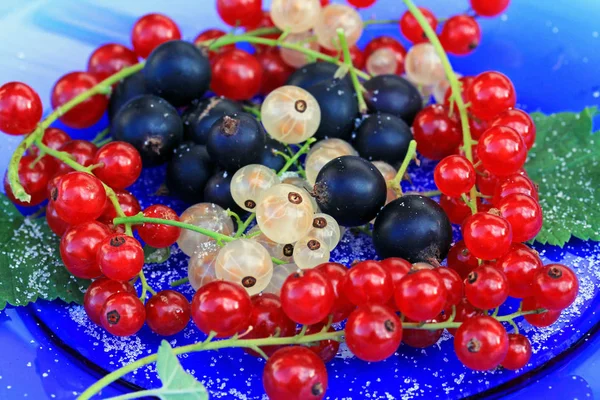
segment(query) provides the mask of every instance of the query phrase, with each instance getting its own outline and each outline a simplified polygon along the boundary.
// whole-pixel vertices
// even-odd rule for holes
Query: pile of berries
[[[501,306],[510,297],[522,299],[521,313],[531,325],[550,326],[577,297],[578,279],[564,264],[543,265],[538,254],[523,243],[536,237],[543,223],[536,186],[522,168],[535,139],[535,126],[526,112],[515,108],[517,94],[509,78],[494,70],[460,78],[461,93],[454,93],[442,59],[413,14],[407,11],[399,21],[401,32],[414,45],[408,52],[394,37],[376,37],[362,50],[356,46],[366,24],[351,6],[314,0],[273,0],[271,11],[263,11],[261,0],[216,0],[218,13],[226,23],[248,32],[232,36],[214,28],[200,33],[193,43],[182,41],[178,26],[166,16],[150,13],[137,21],[132,31],[133,50],[118,44],[105,44],[91,55],[86,72],[73,72],[59,78],[52,91],[52,105],[63,124],[76,129],[91,127],[108,111],[112,141],[100,146],[86,140],[72,140],[65,131],[40,124],[43,109],[38,95],[24,83],[11,82],[0,87],[0,130],[12,135],[33,135],[17,165],[18,181],[31,200],[25,202],[7,173],[3,184],[8,197],[18,206],[35,206],[47,200],[46,219],[53,232],[61,238],[60,255],[68,271],[77,278],[92,279],[83,303],[90,320],[117,336],[134,335],[146,323],[156,334],[170,336],[183,330],[191,319],[202,332],[222,338],[238,335],[250,340],[336,333],[331,324],[345,321],[344,337],[350,351],[364,361],[380,361],[394,354],[402,342],[415,348],[435,345],[446,326],[453,335],[457,357],[468,367],[479,371],[495,368],[520,369],[528,363],[532,348],[526,336],[508,332],[491,311]],[[328,385],[325,364],[336,355],[340,342],[333,336],[304,346],[267,345],[248,350],[249,354],[269,356],[263,377],[266,393],[273,399],[322,398]],[[188,280],[196,292],[191,302],[174,289],[155,293],[143,277],[144,244],[159,249],[176,244],[189,257]],[[166,164],[168,193],[192,205],[180,215],[164,204],[143,208],[128,188],[140,177],[142,170]],[[439,161],[433,176],[441,195],[439,204],[423,195],[400,195],[399,183],[414,153],[414,141],[421,156]],[[329,260],[347,227],[372,226],[374,247],[382,261],[368,260],[347,267]],[[449,54],[465,55],[480,43],[480,29],[475,16],[459,15],[444,21],[438,40]],[[470,0],[473,12],[486,17],[498,15],[508,6],[508,0]],[[428,9],[419,9],[434,31],[439,22]],[[122,76],[108,97],[103,79]],[[463,239],[453,245],[451,224],[460,224]],[[255,44],[254,55],[235,47],[237,40]],[[376,0],[348,0],[354,7],[369,7]],[[144,288],[140,298],[133,286],[138,276]],[[85,93],[91,94],[74,106],[68,102]],[[342,28],[346,45],[338,39]]]

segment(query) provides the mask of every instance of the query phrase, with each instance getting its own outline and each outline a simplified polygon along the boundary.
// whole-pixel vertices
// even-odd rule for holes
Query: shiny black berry
[[[297,86],[306,89],[314,85],[324,81],[333,79],[335,74],[340,69],[338,65],[327,62],[318,61],[320,62],[316,62],[307,64],[299,68],[288,78],[287,85]],[[352,84],[348,75],[342,81],[348,85],[351,89]]]
[[[318,129],[314,137],[318,139],[329,138],[338,138],[349,140],[355,126],[355,121],[358,115],[358,104],[354,90],[343,81],[336,79],[327,79],[306,89],[306,90],[313,95],[319,104],[321,112],[321,121]]]
[[[233,174],[226,171],[218,171],[208,181],[204,189],[204,201],[216,204],[225,209],[229,209],[235,212],[239,215],[246,213],[243,209],[236,204],[231,194],[230,186]]]
[[[411,125],[416,115],[423,107],[423,99],[415,86],[404,78],[396,75],[379,75],[365,82],[364,86],[367,91],[365,98],[370,112],[382,112],[392,114],[403,119],[409,125]]]
[[[135,97],[149,93],[145,83],[145,80],[142,72],[140,71],[126,78],[119,83],[118,83],[110,96],[108,110],[109,119],[112,119],[124,104]]]
[[[173,157],[169,163],[167,169],[166,184],[170,194],[183,200],[189,203],[198,203],[203,201],[203,195],[206,184],[213,172],[213,166],[205,146],[188,142],[179,146],[174,152]]]
[[[282,156],[276,153],[277,152],[287,154],[285,145],[271,138],[267,135],[264,149],[259,163],[272,169],[278,172],[285,165],[286,161]],[[295,170],[295,167],[289,169],[290,171]]]
[[[413,137],[409,126],[401,119],[393,115],[384,113],[378,113],[369,116],[363,120],[357,130],[352,144],[362,157],[374,161],[383,161],[396,166],[402,162],[408,150],[409,144]]]
[[[220,97],[214,97],[200,101],[196,104],[191,106],[183,113],[182,118],[184,126],[184,136],[185,140],[189,140],[199,144],[206,145],[208,134],[212,126],[217,120],[225,115],[230,115],[242,111],[242,107],[239,103]]]

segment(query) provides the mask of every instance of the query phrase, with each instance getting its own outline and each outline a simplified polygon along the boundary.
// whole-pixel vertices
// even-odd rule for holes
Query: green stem
[[[236,234],[236,237],[240,237],[243,233],[245,233],[247,229],[251,222],[255,219],[256,215],[255,213],[251,213],[241,226],[241,232],[238,230],[239,235]]]
[[[108,127],[98,133],[91,142],[97,145],[99,143],[98,142],[102,141],[108,137],[110,133],[110,127]]]
[[[350,54],[349,48],[344,30],[342,28],[338,28],[337,31],[339,42],[344,55],[343,59],[346,66],[347,66],[350,73],[351,80],[355,90],[357,97],[360,114],[365,114],[367,111],[367,106],[363,94],[363,88],[361,84],[358,79],[357,73],[357,69],[355,69],[352,62],[352,58]]]
[[[438,190],[431,190],[433,191],[428,191],[417,193],[420,195],[426,197],[431,197],[440,196],[441,194],[442,193]]]
[[[261,119],[261,113],[257,106],[243,105],[243,110],[255,116],[259,122]]]
[[[184,284],[189,282],[189,278],[186,277],[172,282],[170,284],[171,287],[175,287],[180,286]]]
[[[299,150],[295,154],[286,161],[286,163],[278,173],[277,175],[280,176],[285,172],[298,160],[300,156],[308,152],[312,143],[313,143],[317,140],[314,138],[309,138]]]
[[[159,389],[152,389],[148,390],[144,390],[133,392],[118,396],[112,397],[105,399],[106,400],[123,400],[136,399],[144,397],[158,396],[159,394],[164,393]]]
[[[112,138],[109,137],[96,143],[95,142],[96,146],[101,147],[108,143],[112,142]]]
[[[390,187],[397,193],[399,197],[402,196],[401,182],[411,161],[413,160],[416,154],[417,143],[415,140],[411,140],[409,147],[402,163],[394,179],[390,183]]]
[[[383,20],[371,19],[373,20],[368,20],[364,21],[364,25],[365,27],[371,25],[379,25],[398,24],[398,19],[381,19]]]

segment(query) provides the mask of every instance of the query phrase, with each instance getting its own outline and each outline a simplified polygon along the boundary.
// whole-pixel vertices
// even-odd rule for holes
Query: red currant
[[[474,140],[478,140],[485,131],[489,128],[490,124],[486,121],[477,119],[470,115],[469,119],[469,123],[470,131],[471,135]]]
[[[0,87],[0,131],[12,135],[19,135],[32,133],[41,119],[43,110],[41,100],[38,94],[30,87],[24,83],[16,82],[8,82]]]
[[[51,99],[51,105],[55,109],[63,105],[78,95],[96,86],[99,82],[98,78],[93,74],[86,72],[71,72],[61,77],[55,84],[52,90]],[[101,94],[97,94],[80,103],[67,112],[61,115],[60,120],[69,127],[78,129],[87,128],[93,125],[99,121],[107,108],[108,100],[106,96]]]
[[[469,160],[462,156],[452,155],[441,160],[436,167],[434,171],[434,180],[439,190],[444,194],[451,197],[459,197],[463,194],[467,193],[475,185],[476,175],[473,165]]]
[[[512,194],[518,193],[527,195],[538,201],[538,191],[536,185],[526,176],[517,173],[500,179],[497,182],[494,189],[492,202],[496,205],[505,197]]]
[[[310,349],[300,346],[293,346],[280,349],[269,358],[265,365],[262,378],[265,391],[269,399],[274,400],[319,400],[323,398],[328,386],[327,370],[322,360]]]
[[[509,342],[507,355],[500,365],[509,370],[517,370],[523,368],[530,360],[532,353],[531,343],[528,338],[520,334],[509,334],[508,337]]]
[[[127,292],[119,292],[109,297],[102,308],[101,315],[101,324],[108,332],[116,336],[130,336],[138,332],[142,327],[146,318],[146,312],[143,304],[135,294]]]
[[[496,187],[499,181],[498,177],[492,174],[488,171],[480,167],[478,168],[479,172],[476,177],[476,184],[479,192],[485,195],[490,196],[494,195]]]
[[[526,160],[527,154],[527,148],[521,136],[513,128],[496,126],[488,129],[480,138],[477,145],[477,154],[484,168],[496,176],[507,176],[517,173],[523,166]]]
[[[397,64],[396,74],[401,75],[404,71],[405,57],[407,52],[404,46],[398,41],[394,38],[390,36],[378,36],[370,41],[367,45],[364,50],[364,60],[368,59],[374,52],[382,48],[386,48],[391,50],[395,55],[396,60]],[[363,66],[364,68],[364,61]]]
[[[464,297],[456,306],[456,311],[455,315],[454,322],[463,322],[473,317],[485,315],[484,311],[476,308]],[[456,335],[456,328],[448,328],[447,331],[453,335]],[[451,316],[451,310],[445,310],[444,313],[445,316]]]
[[[403,330],[401,321],[391,308],[385,306],[373,304],[367,304],[359,307],[349,316],[345,328],[346,343],[350,351],[357,357],[362,360],[372,362],[381,361],[393,355],[401,343]]]
[[[496,116],[496,117],[490,124],[490,126],[506,126],[515,130],[523,139],[528,149],[532,149],[536,136],[536,128],[534,123],[530,116],[525,112],[519,109],[509,109]]]
[[[465,279],[471,271],[478,267],[478,263],[477,259],[467,248],[463,240],[461,240],[454,245],[450,250],[447,257],[447,261],[448,267],[456,271],[462,279]]]
[[[502,112],[514,107],[516,102],[516,94],[512,83],[508,77],[496,71],[488,71],[480,74],[476,77],[467,91],[467,96],[471,104],[469,111],[479,118],[485,120],[489,120],[495,117]]]
[[[464,103],[468,103],[468,91],[473,82],[475,78],[472,76],[464,76],[459,78],[461,96]],[[455,102],[451,101],[450,98],[452,94],[452,88],[449,86],[445,93],[443,106],[449,109],[452,103],[453,107],[452,108],[454,113],[453,117],[457,120],[457,124],[460,119],[458,115],[458,109]],[[475,120],[470,115],[469,121],[471,127],[471,121]],[[473,138],[475,136],[472,134]]]
[[[159,14],[147,14],[137,20],[132,30],[131,37],[134,50],[137,55],[142,58],[147,58],[152,51],[161,44],[168,41],[181,39],[181,33],[176,23],[165,15]]]
[[[338,263],[329,262],[321,264],[315,268],[325,276],[326,280],[330,282],[334,292],[335,300],[333,308],[331,312],[333,316],[332,322],[339,322],[346,319],[355,308],[355,307],[346,297],[343,292],[342,287],[343,282],[348,270],[346,267]]]
[[[186,298],[181,294],[173,290],[164,290],[151,297],[145,305],[146,315],[146,321],[151,330],[161,336],[169,336],[177,334],[185,328],[190,320],[191,313],[190,308],[190,304]]]
[[[261,65],[264,72],[262,78],[260,90],[260,94],[266,95],[277,88],[284,86],[290,76],[294,71],[294,69],[284,62],[280,55],[280,52],[275,49],[264,51],[256,54],[256,58]]]
[[[509,251],[512,240],[512,231],[510,223],[506,219],[489,213],[479,212],[465,219],[462,226],[463,239],[466,246],[475,257],[484,260],[493,260],[501,257]]]
[[[91,166],[95,155],[98,150],[97,145],[85,140],[71,140],[61,145],[58,150],[68,153],[74,161],[85,167]],[[61,175],[74,170],[66,164],[61,161],[57,171],[57,175]]]
[[[479,316],[468,319],[457,329],[454,342],[454,347],[456,355],[463,364],[470,369],[483,371],[492,369],[498,366],[506,357],[508,350],[508,336],[503,326],[494,318],[487,316]]]
[[[371,260],[357,263],[350,268],[344,279],[342,286],[342,290],[346,298],[356,306],[367,303],[382,304],[386,304],[392,296],[394,291],[392,279],[390,273],[376,261]]]
[[[51,174],[53,173],[52,164],[46,158],[36,161],[36,157],[32,155],[25,155],[20,160],[17,168],[19,181],[25,191],[31,198],[29,202],[23,202],[15,198],[6,173],[4,180],[4,187],[7,197],[15,204],[22,206],[34,206],[39,204],[47,198],[47,186],[50,180]]]
[[[116,195],[120,206],[126,217],[127,216],[132,216],[136,215],[141,211],[141,207],[138,201],[130,192],[123,190],[115,190]],[[111,224],[114,219],[118,217],[114,206],[111,201],[107,201],[102,215],[98,217],[98,221],[107,224]]]
[[[468,204],[460,197],[449,197],[445,195],[441,195],[439,204],[442,208],[450,220],[454,224],[461,224],[467,217],[471,215],[471,210]]]
[[[226,97],[235,100],[246,100],[251,98],[258,94],[261,87],[263,76],[263,70],[261,64],[256,57],[240,49],[236,49],[216,55],[212,67],[212,75],[211,88],[217,95]]]
[[[193,298],[191,305],[191,313],[193,321],[202,332],[208,334],[212,331],[216,332],[218,337],[227,337],[246,329],[252,313],[252,302],[249,295],[243,287],[234,283],[223,281],[213,281],[198,289]]]
[[[430,105],[421,110],[416,116],[412,126],[414,138],[417,142],[417,148],[420,154],[430,159],[439,160],[453,153],[460,144],[462,140],[462,135],[456,122],[448,116],[448,112],[442,105]]]
[[[561,314],[561,310],[548,310],[542,313],[530,314],[526,314],[524,317],[527,322],[536,327],[546,327],[551,325],[557,321]],[[543,307],[539,305],[534,296],[524,298],[522,302],[522,311],[534,311],[542,309]]]
[[[573,271],[567,267],[561,264],[549,264],[536,274],[533,283],[533,294],[539,306],[549,310],[563,310],[573,303],[578,294],[579,286],[577,277]]]
[[[123,45],[111,43],[103,45],[94,51],[89,57],[87,71],[97,76],[99,80],[103,80],[127,67],[137,64],[138,60],[137,55],[131,50]]]
[[[107,144],[98,150],[94,158],[93,164],[98,165],[93,172],[97,177],[111,187],[117,189],[123,189],[134,183],[141,174],[142,166],[142,161],[139,152],[129,143],[119,141],[115,141]]]
[[[262,19],[262,0],[217,0],[217,11],[222,20],[227,24],[234,27],[243,26],[241,27],[254,26]]]
[[[64,221],[72,225],[94,220],[100,216],[104,209],[107,199],[105,190],[101,182],[95,176],[82,172],[70,172],[61,177],[56,188],[51,193],[51,201],[59,217]]]
[[[419,23],[410,11],[406,11],[402,16],[400,20],[400,28],[403,35],[414,44],[425,42],[428,40],[425,34]],[[438,21],[431,11],[423,7],[418,7],[421,12],[433,30],[436,30]]]
[[[444,329],[432,330],[410,329],[404,329],[403,334],[402,341],[404,344],[414,348],[426,348],[431,346],[435,344],[440,338],[443,333]],[[443,320],[441,315],[434,319],[426,322],[431,323],[443,322]],[[417,322],[421,321],[415,321],[405,318],[404,322],[406,323]]]
[[[377,0],[348,0],[348,3],[353,6],[359,8],[364,8],[372,6],[376,1]]]
[[[323,340],[311,343],[308,347],[310,349],[318,355],[324,363],[328,363],[334,359],[339,349],[340,343],[339,341],[330,339],[331,340]],[[315,334],[321,332],[324,326],[324,323],[317,323],[319,324],[312,325],[307,328],[306,334]],[[327,332],[335,332],[334,328],[330,326],[327,330]]]
[[[91,279],[99,277],[102,273],[98,265],[96,256],[100,245],[103,240],[111,234],[110,230],[103,224],[94,221],[90,221],[78,225],[72,226],[65,232],[61,239],[60,246],[60,252],[62,261],[69,272],[76,277],[84,279]]]
[[[157,248],[169,247],[175,243],[179,237],[181,232],[181,228],[161,224],[145,223],[137,228],[138,233],[143,241],[150,246]],[[168,206],[157,204],[149,207],[144,210],[144,217],[151,218],[157,218],[175,221],[179,221],[179,218],[175,212]]]
[[[390,275],[392,283],[394,290],[398,285],[402,278],[408,274],[412,268],[412,264],[406,260],[401,258],[395,257],[391,257],[383,260],[379,262],[379,265],[385,269]]]
[[[525,194],[516,193],[504,197],[497,205],[503,217],[511,224],[513,235],[513,242],[524,242],[533,239],[538,234],[542,227],[543,219],[541,208],[535,199]]]
[[[503,271],[507,278],[509,286],[509,296],[516,298],[525,298],[533,295],[533,282],[538,272],[542,270],[543,266],[541,259],[531,248],[519,243],[515,243],[511,247],[508,253],[496,261],[496,267]]]
[[[457,304],[461,301],[464,296],[464,287],[463,282],[459,274],[454,270],[450,268],[445,268],[441,267],[434,270],[441,276],[443,281],[446,288],[447,293],[446,302],[443,308],[447,309],[452,306]]]
[[[62,130],[57,128],[47,128],[44,132],[42,139],[42,143],[43,143],[50,148],[55,150],[59,150],[61,146],[71,140],[68,134]],[[39,154],[39,150],[36,146],[32,146],[29,150],[30,154],[31,154],[37,157]],[[58,165],[57,160],[52,157],[48,155],[43,158],[47,159],[50,164]]]
[[[401,280],[395,290],[395,299],[398,309],[409,318],[418,321],[425,321],[435,318],[443,309],[446,302],[447,292],[444,282],[441,276],[433,270],[425,270],[412,271]]]
[[[210,43],[214,42],[219,38],[227,34],[225,31],[218,29],[208,29],[199,33],[198,35],[194,40],[194,44],[197,46],[202,46],[207,47],[206,42]],[[216,50],[211,50],[208,55],[210,60],[212,61],[215,55],[219,53],[235,49],[235,44],[220,47]]]
[[[465,280],[465,294],[467,299],[474,307],[486,310],[498,307],[506,301],[509,293],[509,284],[506,276],[501,270],[490,265],[484,264],[472,271]]]
[[[129,282],[117,282],[104,277],[102,277],[93,281],[88,288],[84,297],[84,309],[91,321],[98,325],[101,325],[101,318],[102,308],[109,297],[116,293],[125,292],[136,294],[135,290]]]
[[[478,22],[472,17],[465,15],[456,15],[448,19],[444,24],[439,38],[442,45],[448,53],[456,55],[465,55],[470,53],[479,45],[481,38],[481,31]]]
[[[100,243],[97,254],[97,262],[102,273],[110,279],[118,281],[127,281],[133,278],[139,274],[144,264],[144,253],[140,243],[134,238],[126,235],[116,234],[106,238]]]
[[[471,7],[478,15],[486,17],[493,17],[501,13],[508,7],[510,0],[470,0]]]
[[[60,218],[53,207],[52,203],[48,203],[46,210],[46,219],[47,223],[50,228],[57,236],[62,237],[63,235],[70,226]]]
[[[295,322],[306,325],[312,325],[324,320],[332,311],[335,301],[335,295],[332,285],[327,280],[324,274],[315,269],[308,269],[299,271],[289,276],[285,281],[281,289],[281,301],[284,312]]]

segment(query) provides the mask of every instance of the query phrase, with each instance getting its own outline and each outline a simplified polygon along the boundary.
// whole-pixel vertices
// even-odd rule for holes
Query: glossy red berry
[[[263,76],[263,69],[256,57],[240,49],[236,49],[216,55],[212,67],[212,75],[211,88],[217,95],[226,97],[235,100],[247,100],[258,94],[261,87]]]
[[[338,340],[324,340],[313,342],[309,344],[308,348],[317,354],[321,360],[325,363],[332,361],[335,357],[339,349],[340,343]],[[312,325],[308,327],[306,333],[307,335],[314,334],[321,332],[324,326],[324,323],[317,323],[319,324]],[[331,325],[327,330],[327,332],[335,332],[335,330]]]
[[[508,350],[508,336],[504,328],[500,322],[489,316],[478,316],[466,320],[457,330],[454,341],[454,347],[456,355],[463,364],[470,369],[483,371],[492,369],[498,366],[506,357]]]
[[[265,365],[262,378],[265,391],[269,399],[274,400],[319,400],[323,398],[328,386],[327,370],[322,360],[311,350],[302,346],[293,346],[280,349],[269,358]]]
[[[47,198],[47,186],[50,180],[51,175],[53,172],[53,166],[50,160],[44,158],[35,162],[36,157],[32,155],[25,155],[20,160],[17,168],[18,174],[18,179],[25,191],[31,198],[29,202],[24,202],[15,198],[8,179],[8,173],[5,174],[4,181],[4,187],[7,197],[15,204],[22,206],[34,206],[39,204]]]
[[[299,271],[289,276],[285,281],[282,287],[280,296],[283,309],[290,319],[300,324],[309,325],[315,324],[324,320],[332,312],[335,301],[335,296],[333,288],[330,282],[328,282],[324,274],[315,269],[308,269]]]
[[[519,109],[509,109],[496,116],[496,118],[490,122],[490,126],[506,126],[515,130],[523,139],[528,149],[532,149],[536,136],[536,128],[534,123],[530,116],[525,112]]]
[[[88,61],[87,71],[97,76],[100,81],[101,81],[116,73],[124,68],[137,64],[138,60],[137,55],[130,49],[122,45],[113,43],[109,43],[101,46],[92,53]]]
[[[427,37],[425,36],[424,32],[419,23],[410,11],[406,11],[402,16],[400,20],[400,28],[403,35],[414,44],[425,42],[427,41]],[[434,31],[436,30],[438,21],[432,12],[426,8],[422,7],[418,7],[425,18]]]
[[[62,145],[58,150],[68,153],[74,161],[85,167],[91,166],[95,155],[98,150],[97,146],[91,142],[84,140],[70,140]],[[65,174],[74,170],[62,161],[57,168],[57,175]]]
[[[431,346],[435,344],[440,338],[443,333],[444,329],[432,330],[408,329],[404,329],[403,332],[402,342],[406,345],[415,348],[426,348]],[[443,322],[442,316],[440,315],[434,319],[426,322],[431,323]],[[419,321],[415,321],[405,318],[404,323],[421,322]]]
[[[454,322],[463,322],[473,317],[485,315],[484,311],[476,308],[464,297],[456,306],[456,311],[455,315]],[[447,328],[448,332],[453,335],[456,335],[456,328]],[[452,312],[451,308],[444,311],[444,316],[450,316]]]
[[[509,370],[517,370],[523,368],[530,360],[532,353],[531,343],[528,338],[520,334],[509,334],[508,337],[509,342],[507,355],[500,365]]]
[[[497,207],[504,218],[511,224],[513,235],[513,242],[524,242],[535,238],[541,229],[543,221],[543,217],[541,208],[537,201],[531,197],[524,194],[516,193],[504,197],[497,205]]]
[[[228,337],[246,329],[252,312],[252,302],[249,295],[243,287],[234,283],[223,281],[213,281],[201,287],[194,296],[191,305],[191,313],[193,321],[200,330],[208,335],[211,331],[217,332],[217,337]]]
[[[462,141],[462,135],[456,122],[448,116],[448,111],[442,105],[430,105],[421,110],[416,116],[412,126],[414,139],[417,141],[417,149],[421,155],[427,158],[435,160],[440,160],[445,157],[452,154]]]
[[[280,52],[275,49],[268,51],[263,51],[256,54],[256,58],[262,66],[263,73],[261,79],[260,94],[266,95],[277,88],[284,86],[290,76],[295,70],[283,61],[280,55]]]
[[[478,118],[485,120],[489,120],[496,117],[499,114],[515,106],[516,100],[516,93],[512,83],[508,77],[496,71],[488,71],[480,74],[475,78],[467,91],[467,96],[471,104],[469,111]]]
[[[279,332],[279,337],[287,337],[294,336],[296,329],[296,324],[284,313],[279,296],[271,293],[264,293],[255,295],[251,297],[252,305],[252,312],[248,324],[254,328],[245,335],[246,339],[266,338],[274,335]],[[267,355],[271,355],[282,346],[262,346],[261,348]],[[245,350],[251,355],[259,356],[257,353],[249,349]]]
[[[471,7],[476,14],[481,16],[488,17],[493,17],[498,15],[504,11],[508,7],[510,0],[470,0]]]
[[[52,202],[58,216],[64,221],[72,225],[94,220],[100,216],[104,209],[107,198],[105,190],[101,182],[95,177],[87,173],[77,171],[68,173],[61,177],[56,188],[52,190],[50,202]]]
[[[42,143],[43,143],[50,148],[56,150],[60,149],[60,147],[71,140],[68,134],[62,130],[57,128],[47,128],[44,132],[42,139]],[[33,146],[29,149],[29,153],[37,157],[39,154],[39,150],[37,146]],[[47,155],[44,158],[57,167],[58,161],[51,156]]]
[[[478,140],[484,132],[488,129],[490,125],[487,121],[476,119],[475,118],[471,116],[469,119],[469,124],[471,135],[474,140]]]
[[[509,291],[509,284],[506,276],[501,270],[493,266],[484,264],[472,271],[465,280],[465,295],[467,299],[474,307],[485,310],[492,309],[498,307],[504,303],[508,297]]]
[[[335,301],[331,313],[333,316],[332,322],[339,322],[346,319],[356,307],[347,299],[343,292],[342,284],[347,273],[348,269],[343,265],[338,263],[329,262],[321,264],[315,268],[324,275],[327,281],[329,281],[333,289],[335,297]]]
[[[157,248],[161,248],[168,247],[175,243],[179,237],[181,232],[181,228],[161,224],[145,223],[137,227],[138,234],[143,241],[150,246]],[[148,218],[157,218],[175,221],[179,221],[179,218],[175,212],[168,206],[157,204],[149,207],[144,210],[144,216]]]
[[[392,37],[383,35],[385,36],[379,36],[371,40],[367,45],[364,50],[364,59],[366,60],[376,51],[383,48],[390,49],[395,55],[396,60],[397,64],[396,74],[401,75],[404,71],[405,57],[407,52],[405,48],[399,41]]]
[[[46,220],[49,227],[57,236],[61,237],[65,233],[69,226],[69,225],[61,219],[56,212],[51,202],[49,202],[46,208]]]
[[[256,25],[262,17],[262,0],[216,0],[217,11],[222,20],[227,24],[234,27],[242,26],[243,27]]]
[[[571,305],[577,296],[579,289],[579,285],[578,278],[572,270],[561,264],[549,264],[536,274],[533,283],[533,294],[539,306],[549,310],[562,310]]]
[[[364,8],[372,6],[374,3],[375,5],[376,0],[348,0],[348,3],[353,6],[359,8]]]
[[[144,264],[144,254],[143,249],[138,241],[133,237],[121,234],[116,234],[107,237],[100,243],[97,254],[97,262],[100,269],[104,275],[110,279],[118,281],[127,281],[133,278],[139,274]]]
[[[463,76],[458,79],[460,84],[461,96],[465,104],[468,103],[468,91],[473,82],[475,78],[472,76]],[[452,90],[449,86],[445,93],[443,106],[450,110],[452,102],[453,116],[457,123],[460,123],[460,120],[458,112],[458,108],[455,101],[451,101]],[[471,118],[469,118],[470,126],[472,126],[471,124],[474,120],[471,115]],[[473,131],[471,136],[475,137],[477,135],[473,135]]]
[[[385,269],[390,275],[392,283],[393,288],[395,289],[403,277],[407,275],[410,271],[412,267],[411,263],[404,259],[396,257],[391,257],[383,260],[379,262],[379,265]]]
[[[403,333],[402,324],[400,320],[393,310],[385,306],[373,304],[367,304],[359,307],[350,315],[346,324],[345,329],[346,344],[351,352],[361,360],[373,362],[384,360],[394,354],[401,342]]]
[[[449,197],[445,195],[441,195],[439,203],[451,222],[451,223],[460,225],[466,218],[472,214],[471,210],[468,204],[460,197]]]
[[[544,268],[541,260],[537,253],[525,245],[518,243],[514,243],[511,247],[508,253],[496,261],[496,267],[504,272],[508,280],[509,296],[516,298],[525,298],[533,295],[533,282],[538,272]]]
[[[190,304],[186,298],[181,294],[173,290],[163,290],[152,296],[147,302],[145,306],[146,314],[146,321],[151,330],[161,336],[169,336],[177,334],[185,328],[190,320],[191,313],[190,308]]]
[[[139,152],[129,143],[119,141],[115,141],[105,145],[97,151],[93,161],[93,165],[98,165],[93,171],[97,177],[112,188],[117,189],[123,189],[129,186],[135,182],[141,174],[142,166],[142,161]]]
[[[342,286],[342,290],[346,298],[356,306],[367,303],[380,304],[386,304],[390,299],[394,292],[393,283],[390,273],[376,261],[370,260],[357,263],[350,268],[344,279]]]
[[[527,322],[536,327],[545,327],[549,326],[553,324],[560,318],[561,310],[549,310],[540,313],[526,314],[524,317]],[[522,305],[522,311],[534,311],[544,309],[539,304],[534,296],[523,298]]]
[[[78,225],[72,226],[65,232],[61,239],[60,246],[60,252],[62,261],[69,272],[76,277],[84,279],[92,279],[103,275],[97,263],[97,255],[98,249],[102,241],[111,234],[107,226],[95,221],[90,221]]]
[[[87,72],[71,72],[61,77],[55,84],[52,90],[51,99],[51,105],[55,109],[63,105],[78,95],[96,86],[100,81],[95,75]],[[69,127],[78,129],[87,128],[93,125],[99,121],[107,108],[108,102],[106,95],[101,94],[97,94],[80,103],[67,112],[61,115],[60,120]]]
[[[517,173],[509,176],[498,179],[494,189],[492,202],[496,205],[505,197],[512,194],[518,193],[527,195],[538,201],[538,193],[537,186],[526,176]]]
[[[141,211],[141,207],[138,201],[130,192],[123,190],[115,190],[116,195],[120,206],[125,216],[132,216],[136,215]],[[107,201],[104,209],[102,215],[98,217],[98,221],[107,224],[112,224],[113,220],[118,217],[114,206],[111,201]]]
[[[401,280],[395,290],[395,301],[398,308],[401,312],[409,318],[418,321],[425,321],[435,318],[443,309],[446,302],[447,292],[444,282],[440,275],[433,270],[428,270],[424,269],[409,273]]]
[[[459,197],[463,194],[466,194],[475,185],[476,175],[473,165],[468,159],[462,156],[452,155],[441,160],[436,167],[434,171],[434,181],[439,190],[444,194],[451,197]]]
[[[119,292],[109,297],[102,308],[101,315],[101,325],[111,334],[117,336],[130,336],[138,332],[142,327],[146,318],[146,312],[143,304],[135,294],[127,292]]]
[[[456,271],[463,280],[466,278],[471,271],[478,267],[478,263],[477,259],[467,248],[463,240],[461,240],[452,246],[447,257],[447,263],[448,267]]]
[[[8,82],[0,87],[0,131],[12,135],[19,135],[32,133],[41,119],[43,110],[41,100],[38,94],[30,87],[24,83],[16,82]]]
[[[194,44],[197,46],[202,46],[207,47],[217,39],[225,35],[226,33],[225,31],[218,29],[208,29],[199,33],[194,40]],[[220,47],[216,50],[209,51],[208,55],[210,60],[213,60],[214,56],[219,53],[231,50],[235,48],[234,44],[233,44]]]
[[[465,55],[470,53],[479,45],[481,38],[481,31],[478,22],[472,17],[465,15],[456,15],[445,21],[439,38],[442,45],[448,53],[456,55]]]
[[[434,270],[441,276],[445,286],[447,294],[444,309],[447,309],[457,304],[461,301],[464,296],[464,288],[463,281],[459,274],[455,270],[448,268],[441,267]]]
[[[512,240],[512,230],[509,222],[504,218],[485,212],[479,212],[465,219],[462,226],[463,239],[467,248],[476,257],[483,260],[493,260],[501,257],[509,251]]]
[[[165,15],[159,14],[147,14],[137,20],[132,30],[131,37],[133,47],[136,54],[142,58],[147,58],[152,51],[161,44],[168,41],[181,39],[181,33],[176,23]]]
[[[101,316],[102,308],[109,297],[116,293],[125,292],[136,294],[134,287],[128,282],[119,282],[111,280],[105,277],[101,277],[92,282],[86,291],[84,298],[84,309],[91,321],[98,325],[101,325]]]
[[[477,153],[483,167],[491,173],[497,176],[508,176],[517,173],[523,166],[526,160],[527,154],[527,148],[521,136],[513,128],[496,126],[488,129],[480,138],[477,145]]]
[[[264,28],[276,28],[276,27],[271,17],[271,12],[263,9],[262,15],[255,25],[245,26],[246,32]],[[272,51],[275,49],[271,46],[260,44],[252,44],[257,49],[257,53],[264,51]],[[279,38],[280,33],[272,33],[270,34],[263,34],[258,37],[275,40]]]

